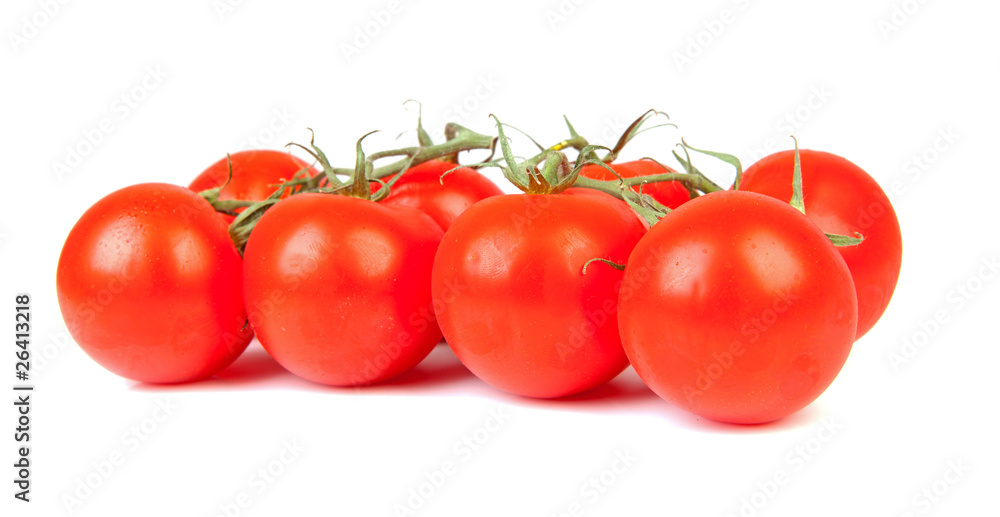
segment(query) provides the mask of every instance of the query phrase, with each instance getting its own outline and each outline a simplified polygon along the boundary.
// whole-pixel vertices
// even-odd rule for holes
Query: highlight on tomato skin
[[[317,175],[318,171],[303,160],[287,152],[263,149],[236,152],[215,162],[201,173],[187,187],[196,192],[219,187],[225,185],[220,192],[219,200],[237,199],[255,201],[264,200],[276,190],[275,186],[292,179],[296,173],[306,168],[309,177]],[[221,217],[230,224],[235,217],[220,212]],[[229,178],[230,159],[232,168],[232,179]],[[282,197],[287,197],[288,193],[287,188]]]
[[[892,297],[900,274],[902,258],[902,238],[898,219],[889,199],[875,180],[857,165],[839,156],[825,152],[810,150],[800,150],[803,196],[806,215],[826,233],[851,236],[860,233],[865,239],[860,245],[837,248],[850,270],[856,286],[859,308],[859,319],[856,339],[860,339],[874,326],[884,313]],[[760,193],[786,201],[791,198],[794,163],[794,151],[782,151],[768,156],[749,167],[742,177],[741,190]]]
[[[438,322],[449,345],[460,360],[473,374],[497,389],[526,397],[555,398],[577,394],[610,381],[627,366],[615,315],[622,272],[599,263],[582,273],[583,266],[595,256],[623,263],[646,229],[625,204],[606,194],[594,191],[582,194],[571,189],[561,194],[498,196],[479,202],[458,218],[445,235],[435,258],[432,279],[434,298],[450,302],[435,305]]]
[[[781,419],[808,406],[828,388],[844,365],[853,344],[857,323],[857,298],[848,266],[818,227],[789,204],[757,193],[724,191],[698,197],[660,220],[637,245],[626,266],[618,315],[624,348],[636,372],[655,393],[686,411],[717,421],[744,424],[763,423]]]
[[[477,202],[487,198],[504,194],[502,190],[489,179],[472,168],[466,167],[456,168],[457,164],[440,160],[431,160],[410,168],[391,186],[390,195],[382,202],[389,205],[415,208],[429,214],[445,231],[466,210]],[[394,176],[384,179],[389,182]],[[449,174],[442,178],[445,173]]]
[[[302,192],[278,203],[261,218],[249,239],[244,254],[244,297],[251,314],[250,323],[264,349],[283,367],[306,380],[334,386],[359,386],[382,382],[406,372],[422,361],[442,338],[433,311],[430,277],[433,258],[443,232],[427,214],[411,208],[391,206],[348,196]]]
[[[227,233],[225,224],[208,202],[189,189],[173,185],[150,183],[125,187],[99,200],[82,215],[67,237],[59,259],[56,280],[58,300],[68,331],[84,352],[106,369],[125,378],[148,383],[183,383],[205,379],[233,362],[252,339],[243,305],[241,259]]]

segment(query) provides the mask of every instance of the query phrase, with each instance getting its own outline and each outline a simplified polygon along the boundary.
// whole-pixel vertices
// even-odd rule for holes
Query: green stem
[[[450,122],[446,127],[446,132],[449,136],[449,140],[443,143],[429,146],[415,146],[377,152],[367,156],[368,161],[372,162],[389,157],[402,156],[400,160],[372,169],[371,179],[383,179],[398,173],[407,168],[432,160],[454,156],[461,152],[475,150],[492,149],[495,144],[495,137],[484,135]],[[318,175],[306,182],[303,192],[316,189],[323,180],[323,175]],[[340,176],[350,176],[354,175],[356,168],[335,167],[331,169],[333,174]]]
[[[381,159],[398,156],[404,156],[400,160],[373,169],[371,178],[376,179],[382,179],[400,172],[409,165],[411,167],[432,160],[471,150],[491,149],[495,143],[495,137],[480,134],[459,126],[453,138],[443,143],[429,146],[416,146],[378,152],[368,155],[368,160],[373,162]],[[334,168],[333,172],[338,175],[349,176],[354,174],[356,168]]]
[[[236,209],[247,208],[230,226],[230,234],[241,253],[248,237],[256,223],[265,212],[278,201],[276,193],[290,187],[292,195],[304,192],[339,191],[349,188],[357,195],[363,183],[363,187],[368,188],[368,181],[357,181],[357,179],[379,180],[399,173],[408,168],[431,160],[456,155],[460,152],[481,149],[494,150],[497,141],[495,137],[484,135],[450,122],[445,129],[448,140],[440,145],[418,146],[378,152],[365,157],[360,151],[359,141],[357,164],[352,168],[332,168],[318,149],[304,148],[320,161],[324,168],[324,173],[308,178],[295,178],[279,186],[269,199],[261,201],[229,200],[218,200],[218,189],[211,189],[201,193],[218,211],[234,215]],[[332,176],[355,176],[355,184],[329,184],[325,187],[320,186]],[[376,160],[394,156],[403,156],[400,160],[374,169],[371,164]]]
[[[623,183],[630,187],[641,184],[677,181],[685,185],[705,193],[712,193],[723,189],[713,184],[703,176],[684,173],[665,173],[654,175],[626,178],[622,180],[597,180],[581,176],[576,178],[574,186],[602,191],[623,200],[621,189]]]
[[[372,174],[373,178],[381,179],[402,171],[407,165],[414,166],[428,161],[466,151],[481,149],[491,149],[494,144],[494,137],[468,132],[470,133],[462,137],[429,147],[415,147],[406,149],[407,152],[396,154],[408,157],[386,165],[374,168]],[[373,161],[380,159],[380,153],[374,153],[368,157]]]
[[[577,150],[581,150],[589,144],[587,140],[583,137],[578,135],[562,141],[542,151],[536,156],[529,160],[529,163],[537,164],[544,160],[548,154],[569,148],[573,148]]]
[[[248,207],[258,203],[260,201],[229,199],[225,200],[217,199],[208,199],[209,202],[216,211],[219,212],[235,216],[238,209]]]
[[[627,265],[617,263],[607,259],[599,258],[595,258],[587,261],[584,265],[582,269],[581,273],[585,275],[590,264],[594,262],[600,262],[605,264],[619,271],[624,271]]]

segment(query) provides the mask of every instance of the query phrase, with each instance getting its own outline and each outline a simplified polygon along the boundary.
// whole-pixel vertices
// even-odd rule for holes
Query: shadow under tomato
[[[693,431],[726,434],[750,434],[779,432],[818,425],[825,414],[820,404],[816,403],[786,418],[765,424],[747,425],[718,422],[689,413],[660,398],[645,385],[632,368],[628,368],[620,375],[606,384],[576,395],[554,399],[532,399],[492,390],[492,398],[499,399],[514,406],[543,408],[552,410],[591,413],[620,413],[639,414],[666,419],[679,426]]]
[[[448,346],[436,346],[424,360],[411,370],[389,380],[373,384],[360,386],[330,386],[308,382],[298,387],[310,391],[376,396],[392,395],[397,396],[419,396],[461,394],[466,393],[467,389],[459,386],[465,384],[474,386],[480,382],[457,358]]]
[[[181,384],[161,384],[135,383],[129,389],[133,391],[147,391],[151,392],[168,391],[208,391],[239,390],[271,388],[275,386],[275,381],[298,379],[272,359],[255,339],[240,356],[229,366],[209,378],[197,382]]]
[[[616,378],[605,384],[578,394],[552,399],[543,399],[524,397],[489,388],[487,396],[515,406],[544,408],[562,411],[589,413],[606,413],[610,412],[627,413],[646,413],[654,410],[664,402],[645,386],[632,369],[628,368]]]
[[[198,382],[179,384],[154,384],[135,382],[130,386],[129,390],[148,392],[177,391],[225,391],[273,389],[382,395],[413,395],[418,396],[450,392],[442,388],[466,381],[472,384],[482,384],[458,360],[448,346],[436,346],[426,359],[413,369],[393,379],[372,385],[357,387],[345,387],[329,386],[301,379],[281,366],[254,340],[234,363],[211,377]]]
[[[255,340],[233,364],[208,379],[194,383],[171,385],[135,383],[129,388],[134,391],[152,392],[171,391],[238,391],[268,389],[280,389],[369,396],[469,396],[497,401],[513,406],[585,413],[629,413],[664,418],[682,427],[696,431],[726,434],[750,434],[779,432],[818,425],[826,413],[819,401],[784,419],[764,424],[744,425],[719,422],[688,413],[661,399],[645,385],[631,367],[608,383],[582,393],[556,399],[537,399],[518,396],[495,389],[475,377],[458,359],[447,345],[435,347],[426,359],[412,370],[385,382],[359,387],[334,387],[311,382],[295,376],[273,360]]]
[[[438,347],[433,350],[427,358],[413,369],[397,377],[384,382],[361,388],[365,390],[380,391],[400,391],[401,393],[426,392],[428,387],[432,391],[437,391],[433,388],[451,385],[465,381],[477,381],[475,377],[454,355],[448,346]]]
[[[780,432],[811,427],[819,424],[825,413],[817,402],[800,411],[781,420],[759,424],[740,424],[721,422],[689,413],[665,401],[661,401],[662,405],[659,412],[681,427],[695,431],[722,434],[763,434]]]
[[[218,381],[232,385],[241,385],[253,383],[267,379],[291,374],[280,365],[260,346],[256,346],[245,351],[233,364],[214,375],[209,381]]]
[[[727,434],[746,434],[771,433],[817,426],[828,413],[822,409],[822,404],[816,402],[798,412],[776,421],[759,424],[736,424],[719,422],[700,417],[694,417],[695,422],[690,427],[695,430]]]

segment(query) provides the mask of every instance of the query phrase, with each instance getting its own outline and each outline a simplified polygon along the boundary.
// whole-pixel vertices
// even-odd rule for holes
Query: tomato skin
[[[446,231],[458,216],[478,201],[490,197],[503,195],[503,191],[490,180],[473,169],[465,167],[453,171],[441,181],[442,174],[456,167],[456,164],[437,160],[432,160],[410,168],[391,188],[390,194],[382,203],[394,206],[406,206],[420,210],[431,216]]]
[[[230,154],[233,174],[231,181],[220,191],[219,200],[239,199],[256,201],[266,199],[276,190],[274,186],[291,179],[300,170],[307,169],[310,177],[318,173],[305,161],[286,152],[271,150],[248,150]],[[190,183],[189,188],[196,192],[218,187],[224,185],[229,176],[229,163],[227,158],[222,158],[203,171]],[[219,213],[230,224],[235,217]],[[287,188],[282,197],[287,197],[288,193]]]
[[[801,150],[800,155],[803,184],[803,197],[807,216],[827,233],[853,236],[857,231],[866,238],[859,246],[837,248],[854,277],[859,304],[858,340],[877,323],[889,304],[900,274],[902,255],[901,231],[897,217],[889,199],[874,179],[858,166],[839,156],[821,151]],[[794,163],[794,151],[783,151],[768,156],[751,166],[742,177],[741,190],[761,193],[786,201],[791,198]]]
[[[850,271],[835,249],[815,225],[788,204],[760,194],[744,192],[719,192],[699,197],[659,221],[637,245],[626,268],[618,319],[625,350],[636,372],[656,394],[687,411],[713,420],[744,424],[762,423],[780,419],[805,407],[826,390],[844,365],[853,343],[857,319],[857,302]]]
[[[569,191],[556,195],[506,195],[483,200],[464,213],[445,234],[435,260],[432,281],[438,321],[446,339],[462,363],[483,381],[501,390],[528,397],[555,398],[582,392],[611,380],[627,366],[615,316],[621,272],[601,263],[593,263],[585,276],[581,271],[587,260],[597,257],[623,263],[646,229],[630,210],[616,199],[598,191],[582,195]]]
[[[150,183],[123,188],[103,198],[86,211],[68,235],[59,260],[57,274],[58,301],[69,332],[84,351],[100,365],[122,377],[149,383],[181,383],[203,379],[226,367],[239,356],[252,338],[242,302],[241,259],[226,231],[225,224],[207,202],[189,189],[173,185]]]
[[[669,208],[675,209],[690,200],[690,193],[680,182],[670,181],[643,185],[641,190]],[[669,173],[677,173],[668,167],[663,167],[649,160],[639,160],[628,162],[613,163],[608,165],[623,178],[629,178]],[[597,165],[586,165],[580,170],[580,175],[589,178],[599,180],[619,180],[616,176],[606,169]],[[633,190],[639,192],[640,186],[632,186]]]
[[[366,200],[330,194],[300,193],[276,204],[257,223],[244,252],[244,288],[246,304],[251,313],[251,325],[264,348],[279,364],[304,379],[334,386],[358,386],[387,380],[412,368],[424,358],[441,338],[432,309],[430,274],[434,255],[443,232],[428,215],[410,208],[385,206]]]

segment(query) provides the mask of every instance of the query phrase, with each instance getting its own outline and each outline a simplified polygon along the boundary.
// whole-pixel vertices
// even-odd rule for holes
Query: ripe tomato
[[[788,204],[763,195],[745,192],[718,192],[697,198],[661,219],[637,245],[627,264],[621,295],[619,321],[625,350],[636,372],[656,394],[690,412],[718,421],[747,424],[768,422],[785,417],[807,406],[829,386],[844,364],[852,346],[857,322],[857,301],[850,272],[832,244],[815,225]]]
[[[623,273],[602,264],[593,264],[584,275],[581,268],[594,257],[623,263],[646,229],[633,212],[615,198],[596,191],[582,195],[572,190],[556,195],[510,195],[494,197],[476,204],[461,216],[445,234],[435,260],[432,280],[438,321],[447,341],[463,364],[484,381],[501,390],[529,397],[554,398],[578,393],[611,380],[627,366],[616,321],[618,286]]]
[[[245,299],[253,329],[267,352],[286,369],[307,380],[336,386],[361,385],[382,381],[405,372],[421,361],[441,338],[432,307],[430,276],[434,253],[444,232],[428,215],[410,208],[386,206],[366,200],[330,194],[300,193],[278,203],[260,218],[249,239],[244,254]]]
[[[60,308],[70,334],[90,357],[107,369],[125,378],[152,383],[178,383],[204,379],[231,363],[243,351],[252,337],[243,307],[240,256],[228,236],[226,226],[209,203],[189,189],[171,185],[149,183],[124,188],[101,199],[83,214],[68,236],[59,259],[57,274],[57,289]]]
[[[220,192],[219,199],[264,200],[275,191],[275,186],[291,179],[299,170],[306,169],[311,177],[318,173],[306,162],[286,152],[271,150],[249,150],[235,153],[230,156],[232,164],[232,179]],[[229,176],[229,163],[225,157],[210,166],[192,181],[188,188],[197,192],[218,187],[224,184]],[[235,217],[226,214],[219,215],[230,224]],[[287,189],[283,197],[288,195]]]
[[[430,215],[446,231],[459,215],[480,200],[494,196],[502,195],[503,191],[487,178],[471,168],[463,167],[452,172],[441,181],[441,175],[454,168],[455,164],[437,160],[432,160],[410,168],[391,188],[390,195],[382,203],[395,206],[405,206],[418,209]]]
[[[897,217],[888,198],[874,179],[858,166],[841,157],[825,152],[802,150],[800,156],[803,185],[803,196],[806,215],[824,231],[828,233],[853,236],[856,231],[866,238],[860,245],[837,248],[847,264],[855,281],[859,307],[858,340],[872,328],[884,312],[892,296],[900,273],[902,253],[901,233]],[[786,201],[791,198],[794,163],[794,151],[783,151],[764,158],[750,167],[743,176],[741,190],[761,193]]]
[[[672,181],[668,182],[652,183],[642,186],[642,192],[649,195],[667,207],[672,209],[676,208],[690,200],[690,195],[686,188],[679,182]],[[677,172],[649,160],[640,160],[636,161],[609,164],[611,168],[623,178],[629,178]],[[588,178],[599,180],[618,180],[616,176],[606,169],[598,165],[584,165],[579,174]],[[636,193],[640,190],[639,186],[632,186]]]

